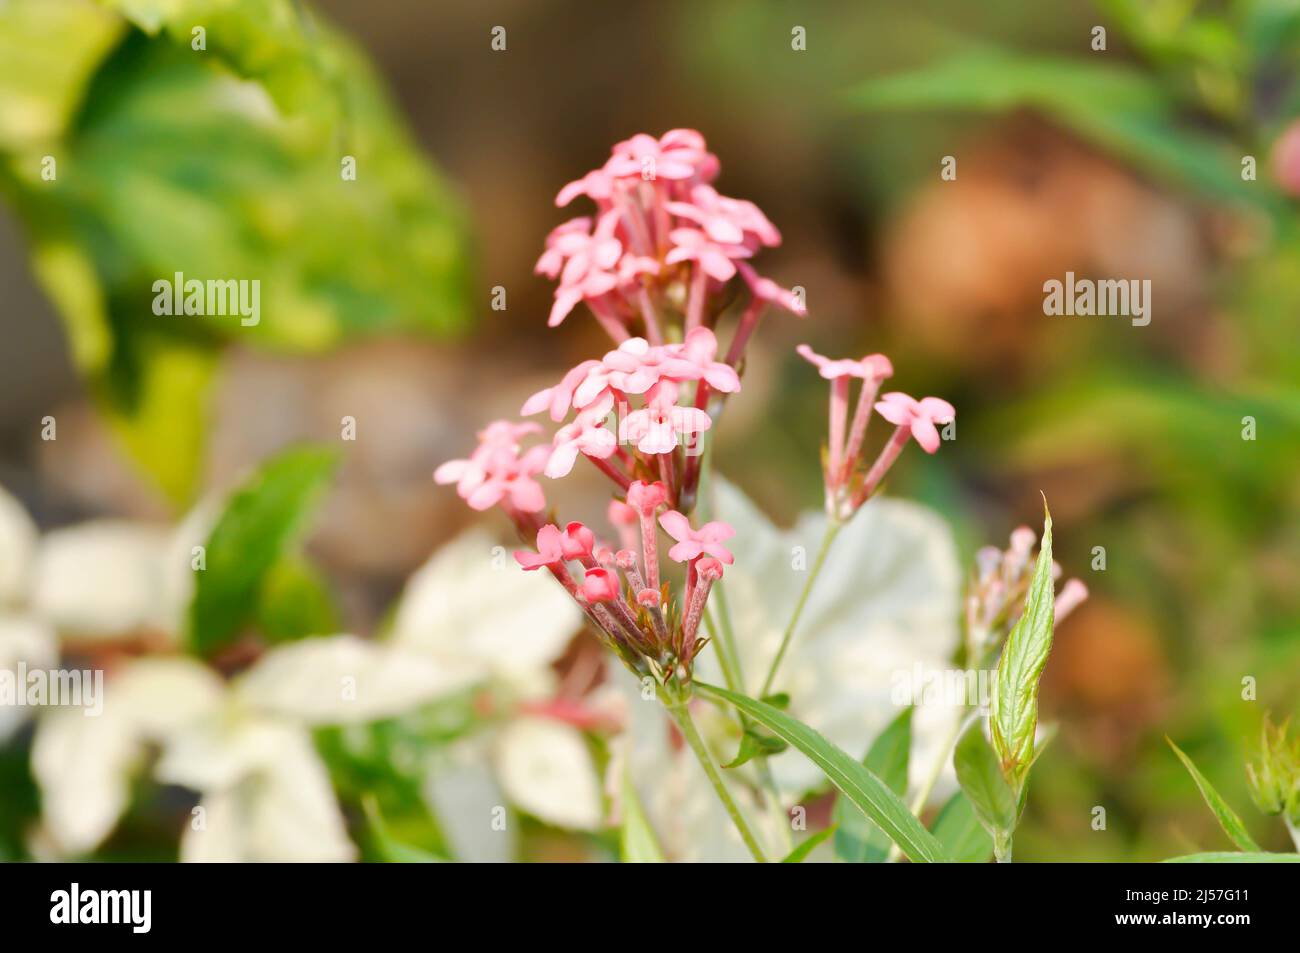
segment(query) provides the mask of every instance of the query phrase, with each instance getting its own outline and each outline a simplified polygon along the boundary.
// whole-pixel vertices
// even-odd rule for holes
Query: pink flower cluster
[[[940,444],[939,426],[955,419],[955,409],[946,401],[931,396],[918,401],[901,392],[891,392],[876,400],[880,385],[893,374],[893,366],[888,358],[880,354],[869,355],[859,360],[827,358],[814,352],[806,343],[796,347],[797,353],[819,369],[820,376],[830,380],[829,431],[824,473],[827,511],[834,519],[846,520],[874,493],[911,437],[928,453],[936,452]],[[859,469],[866,432],[873,407],[885,419],[896,426],[894,433],[870,467],[859,478]],[[854,377],[862,381],[851,424],[848,413],[851,381]]]
[[[664,483],[636,481],[627,488],[626,501],[612,501],[609,517],[621,533],[624,545],[617,551],[598,540],[591,529],[574,521],[563,530],[551,523],[537,529],[535,550],[518,550],[514,555],[523,570],[548,569],[581,606],[606,642],[634,671],[645,675],[652,664],[661,673],[671,673],[680,667],[685,675],[705,641],[697,637],[711,584],[722,576],[724,564],[733,563],[732,553],[723,545],[735,532],[727,523],[710,522],[696,530],[678,510],[658,511],[667,504],[668,491]],[[659,526],[675,541],[667,556],[687,566],[685,593],[680,603],[673,603],[668,585],[661,586],[657,533]]]
[[[535,272],[559,281],[548,322],[558,326],[579,302],[584,302],[617,343],[633,335],[630,329],[639,323],[651,344],[662,344],[670,312],[682,311],[685,330],[711,325],[719,315],[722,288],[739,274],[749,289],[752,303],[741,322],[741,349],[763,305],[773,304],[800,315],[805,311],[801,298],[757,274],[746,262],[761,248],[780,245],[781,234],[754,203],[720,195],[711,184],[721,171],[717,157],[708,151],[703,135],[691,129],[674,129],[657,138],[641,133],[615,145],[605,164],[562,188],[555,201],[561,208],[583,195],[596,205],[595,215],[568,219],[549,233]],[[728,361],[735,364],[740,354],[729,354]]]

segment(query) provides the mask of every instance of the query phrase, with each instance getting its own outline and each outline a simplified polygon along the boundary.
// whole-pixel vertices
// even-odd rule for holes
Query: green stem
[[[665,705],[674,719],[687,743],[695,755],[719,798],[749,851],[757,862],[766,862],[766,858],[750,826],[729,792],[714,760],[706,746],[690,714],[686,700],[678,698],[665,698]]]
[[[1288,814],[1284,818],[1287,829],[1290,834],[1298,852],[1300,852],[1300,824],[1294,822]]]
[[[1012,832],[1006,831],[998,831],[994,833],[994,851],[996,862],[1001,863],[1012,863],[1012,850],[1013,836]]]
[[[832,544],[843,524],[832,519],[828,524],[817,556],[783,636],[777,652],[768,671],[759,695],[760,698],[768,696],[771,692],[775,678],[791,641],[808,598],[819,575]]]

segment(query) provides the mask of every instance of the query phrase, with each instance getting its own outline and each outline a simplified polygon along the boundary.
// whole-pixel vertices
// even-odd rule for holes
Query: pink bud
[[[661,602],[661,595],[657,590],[646,588],[638,592],[636,597],[639,604],[648,608],[654,608],[659,606]]]
[[[1086,585],[1078,579],[1070,578],[1064,585],[1060,593],[1056,596],[1054,604],[1054,621],[1059,622],[1086,600],[1089,594]]]
[[[620,591],[618,579],[614,574],[604,569],[588,569],[586,573],[581,588],[582,593],[589,602],[596,603],[607,602],[618,598]]]
[[[619,500],[611,500],[607,513],[610,523],[616,526],[632,526],[638,523],[638,515],[635,508]]]
[[[696,572],[699,578],[714,581],[721,578],[723,574],[723,566],[719,559],[711,557],[704,557],[697,560],[695,564]]]
[[[574,521],[567,524],[564,534],[559,543],[566,559],[580,559],[590,556],[595,542],[594,533],[581,522]]]
[[[668,495],[666,486],[661,482],[646,483],[642,481],[635,481],[630,486],[627,493],[627,501],[630,506],[641,512],[653,513],[656,508],[666,502]]]

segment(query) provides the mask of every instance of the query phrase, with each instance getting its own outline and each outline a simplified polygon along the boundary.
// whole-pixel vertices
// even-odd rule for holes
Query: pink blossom
[[[545,238],[545,249],[535,265],[534,272],[552,279],[557,278],[562,271],[566,259],[577,244],[573,236],[586,240],[590,233],[592,218],[583,216],[571,219],[554,228]]]
[[[613,176],[604,169],[597,169],[589,172],[580,179],[567,183],[556,196],[555,203],[557,207],[567,206],[572,200],[580,195],[585,195],[599,204],[609,201],[612,194]]]
[[[618,220],[617,213],[611,212],[601,216],[591,234],[583,228],[562,226],[548,237],[548,246],[537,264],[537,271],[553,275],[559,261],[565,262],[559,270],[560,285],[554,293],[555,300],[548,321],[551,327],[559,325],[578,302],[599,297],[613,290],[618,284],[618,277],[613,272],[623,253],[622,243],[614,236]]]
[[[954,419],[955,411],[951,404],[939,398],[927,397],[918,401],[900,392],[892,392],[884,395],[874,408],[887,420],[901,427],[909,427],[912,435],[927,453],[937,452],[941,438],[935,425],[946,423]]]
[[[612,601],[618,598],[620,594],[620,585],[617,574],[603,568],[587,569],[580,590],[582,594],[590,603],[599,603]]]
[[[712,330],[704,327],[696,327],[688,333],[678,352],[681,358],[693,365],[697,372],[696,376],[706,381],[713,390],[725,393],[732,393],[740,390],[740,380],[734,368],[725,363],[714,360],[717,350],[717,340]]]
[[[850,376],[878,382],[893,375],[893,367],[888,358],[880,354],[868,355],[860,360],[844,359],[830,359],[816,353],[806,344],[799,344],[795,351],[806,360],[818,367],[820,376],[829,380]]]
[[[683,227],[671,230],[669,237],[674,247],[665,255],[665,261],[670,264],[686,261],[696,261],[705,274],[719,282],[729,281],[736,273],[735,259],[749,258],[753,252],[742,245],[721,244],[712,240],[700,229]]]
[[[478,434],[480,443],[469,459],[448,461],[437,468],[433,476],[439,484],[457,483],[457,493],[475,510],[485,510],[504,500],[517,510],[530,513],[539,512],[545,508],[545,498],[540,486],[532,477],[544,470],[552,449],[544,444],[522,452],[518,442],[520,436],[541,430],[538,425],[529,423],[519,424],[502,420],[491,424]]]
[[[650,455],[670,453],[683,441],[679,438],[709,430],[712,422],[707,413],[698,408],[677,406],[670,386],[656,385],[655,391],[649,394],[646,407],[626,414],[620,424],[619,434],[621,442],[634,442],[642,452]]]
[[[521,409],[521,416],[530,416],[544,409],[548,410],[552,420],[557,422],[564,419],[572,404],[575,391],[586,378],[590,371],[600,366],[601,362],[594,360],[586,360],[570,370],[562,379],[559,385],[538,392],[529,397]]]
[[[655,509],[666,502],[668,497],[668,490],[664,483],[657,481],[649,483],[637,480],[631,484],[627,492],[627,505],[638,513],[653,513]]]
[[[697,575],[700,579],[714,581],[723,576],[723,565],[721,561],[715,558],[706,556],[698,559],[695,566]]]
[[[679,562],[688,562],[706,554],[728,565],[734,562],[733,554],[721,543],[735,535],[735,529],[721,520],[707,523],[697,530],[692,528],[687,517],[673,509],[661,515],[659,521],[664,530],[677,542],[669,551],[669,558]]]
[[[538,530],[536,540],[536,553],[525,550],[516,550],[513,555],[520,566],[528,572],[541,568],[561,565],[566,559],[564,551],[564,536],[555,524],[546,524]]]
[[[1089,597],[1089,593],[1085,583],[1075,578],[1071,578],[1064,584],[1060,593],[1056,595],[1054,602],[1054,622],[1060,622]]]
[[[807,312],[806,306],[801,297],[782,287],[772,280],[758,274],[747,262],[737,261],[737,266],[755,298],[783,309],[801,317],[806,316]]]
[[[748,244],[751,248],[760,245],[777,246],[781,241],[780,233],[754,203],[722,196],[709,185],[701,184],[692,187],[689,202],[671,202],[667,204],[668,211],[699,225],[710,239],[721,244]]]
[[[702,135],[689,130],[673,130],[657,140],[648,134],[638,134],[615,145],[604,167],[605,172],[619,178],[638,178],[649,181],[661,178],[672,182],[694,178],[698,170],[710,166]]]
[[[577,521],[571,521],[566,527],[560,542],[560,546],[565,559],[574,560],[580,560],[592,558],[595,541],[594,533],[582,523]]]
[[[636,509],[628,503],[615,499],[610,501],[607,511],[607,517],[610,523],[615,526],[635,526],[639,519]],[[637,481],[633,486],[641,482]]]
[[[609,409],[595,404],[591,409],[578,414],[574,421],[558,430],[553,439],[553,448],[544,471],[547,477],[555,479],[565,476],[571,471],[579,453],[597,459],[606,459],[615,453],[617,446],[616,434],[602,425]]]
[[[606,395],[611,387],[625,394],[644,394],[664,379],[679,381],[698,378],[698,371],[693,363],[679,356],[680,346],[652,346],[643,338],[630,338],[617,348],[606,353],[596,368],[591,369],[574,393],[573,402],[575,406],[585,407]]]

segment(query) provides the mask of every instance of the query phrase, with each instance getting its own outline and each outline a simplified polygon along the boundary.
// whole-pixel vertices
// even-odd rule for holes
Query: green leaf
[[[646,815],[629,776],[625,770],[622,786],[623,823],[620,832],[620,849],[622,861],[626,863],[664,863],[664,857],[653,829]]]
[[[983,47],[975,52],[940,58],[920,69],[892,74],[863,83],[848,94],[850,104],[867,110],[955,109],[994,112],[1031,108],[1055,119],[1082,136],[1158,174],[1174,177],[1184,184],[1220,198],[1257,202],[1258,195],[1243,187],[1239,172],[1240,153],[1234,154],[1228,145],[1180,123],[1175,106],[1153,80],[1131,67],[1074,59],[1025,55]]]
[[[863,765],[883,781],[900,797],[906,794],[911,741],[911,725],[913,709],[909,707],[904,709],[874,740],[863,760]],[[839,796],[834,806],[833,819],[839,829],[835,837],[835,853],[838,859],[849,863],[882,862],[888,857],[889,840],[874,823],[852,807],[847,798]]]
[[[361,802],[368,821],[375,846],[382,860],[395,863],[443,863],[444,859],[433,853],[422,848],[407,844],[393,837],[380,811],[377,800],[373,795],[365,795]]]
[[[763,733],[759,731],[751,725],[747,725],[742,734],[736,756],[722,767],[729,769],[738,767],[757,757],[766,757],[778,754],[787,749],[788,745],[782,740]]]
[[[791,851],[787,856],[782,859],[780,863],[801,863],[819,846],[837,832],[837,825],[833,824],[828,827],[811,835]]]
[[[977,720],[968,729],[960,740],[954,752],[954,766],[959,783],[978,819],[991,836],[999,832],[1008,833],[1014,830],[1018,815],[1017,799],[1003,774],[996,755],[989,745]]]
[[[1020,791],[1034,758],[1038,711],[1039,682],[1051,647],[1054,627],[1054,582],[1052,578],[1052,521],[1045,504],[1044,530],[1038,559],[1030,581],[1023,614],[1008,636],[998,664],[989,718],[991,740],[1006,779],[1016,791]]]
[[[1258,852],[1262,849],[1251,837],[1240,817],[1222,797],[1186,754],[1166,735],[1166,741],[1183,764],[1194,781],[1206,803],[1231,841],[1242,851]]]
[[[330,635],[341,631],[340,614],[326,581],[311,563],[295,554],[283,557],[268,570],[260,586],[256,614],[257,627],[271,641],[278,642],[318,635]]]
[[[230,497],[205,546],[205,569],[196,572],[194,594],[189,613],[189,643],[192,651],[208,657],[225,645],[253,616],[265,577],[295,543],[337,463],[337,454],[327,449],[306,447],[287,450],[267,462]]]
[[[1168,858],[1162,863],[1300,863],[1300,854],[1292,853],[1246,852],[1207,852]]]
[[[284,350],[321,351],[360,336],[413,332],[444,336],[464,329],[472,315],[465,214],[451,189],[421,155],[363,53],[327,24],[304,19],[293,0],[104,0],[104,4],[18,0],[0,6],[0,188],[27,229],[37,276],[66,325],[76,364],[131,454],[180,509],[192,502],[207,429],[206,388],[221,349],[230,341]],[[181,273],[186,281],[257,281],[258,314],[154,314],[154,284]],[[206,27],[207,50],[189,48],[194,24]],[[41,178],[41,158],[48,153],[58,162],[56,179]],[[343,157],[355,160],[356,177],[343,178]],[[154,352],[169,355],[155,370]]]
[[[845,796],[882,829],[912,861],[942,862],[950,859],[932,834],[926,830],[893,791],[873,773],[814,730],[770,705],[716,686],[696,682],[695,687],[702,695],[731,704],[739,711],[763,725],[807,756]]]
[[[951,856],[958,862],[983,863],[989,860],[993,851],[993,842],[977,815],[967,796],[959,791],[952,796],[940,811],[933,824],[932,831]]]

